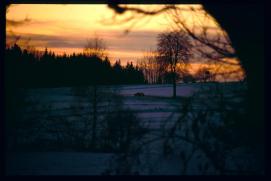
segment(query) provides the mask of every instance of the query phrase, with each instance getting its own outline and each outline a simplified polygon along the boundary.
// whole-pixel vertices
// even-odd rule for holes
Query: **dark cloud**
[[[153,48],[155,48],[156,44],[156,38],[158,34],[158,32],[152,31],[134,31],[126,35],[121,34],[123,33],[117,32],[108,32],[107,35],[105,33],[104,40],[108,42],[108,46],[113,50],[121,50],[134,51],[138,51]]]
[[[76,39],[72,39],[69,37],[53,35],[34,34],[20,34],[21,38],[21,41],[28,40],[30,40],[32,45],[35,46],[39,46],[43,45],[44,47],[57,48],[83,48],[83,42],[79,40],[79,41]],[[13,35],[7,35],[7,39],[12,39],[13,37]]]
[[[16,27],[24,25],[30,22],[30,19],[26,18],[23,20],[18,20],[6,19],[6,26],[9,27]]]
[[[153,31],[133,31],[126,35],[123,34],[123,31],[118,31],[101,31],[96,35],[105,40],[107,48],[112,51],[121,53],[115,53],[113,58],[123,58],[127,60],[131,60],[131,59],[135,60],[138,55],[142,52],[152,49],[155,50],[157,41],[157,35],[161,32]],[[86,30],[82,30],[80,31],[76,31],[73,33],[65,35],[65,33],[62,35],[49,35],[28,33],[26,34],[17,34],[21,37],[20,41],[25,41],[30,40],[30,44],[35,47],[59,48],[63,48],[63,51],[65,51],[65,48],[70,49],[74,48],[75,49],[83,49],[84,45],[85,45],[88,38],[93,38],[86,36],[90,33]],[[192,62],[202,62],[202,57],[196,56]],[[13,40],[15,35],[7,34],[7,40]],[[94,33],[91,35],[95,36]]]
[[[156,37],[158,33],[150,31],[143,31],[133,32],[127,35],[124,35],[118,31],[110,31],[106,32],[103,32],[97,35],[104,39],[108,48],[112,50],[121,51],[139,51],[155,47],[156,43]],[[83,36],[76,34],[72,36],[66,35],[67,36],[57,35],[52,35],[36,34],[29,33],[25,34],[20,34],[22,40],[30,39],[33,45],[43,45],[47,47],[54,48],[83,48],[85,43],[87,39],[84,35],[84,33],[82,33]],[[14,37],[11,35],[7,35],[7,39],[11,39]]]

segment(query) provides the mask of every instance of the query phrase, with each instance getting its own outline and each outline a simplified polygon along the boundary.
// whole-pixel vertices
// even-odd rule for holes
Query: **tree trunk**
[[[175,100],[176,96],[176,71],[174,67],[173,70],[173,76],[172,74],[173,78],[173,97]]]

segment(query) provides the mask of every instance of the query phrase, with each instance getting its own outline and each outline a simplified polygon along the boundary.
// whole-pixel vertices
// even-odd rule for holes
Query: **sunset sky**
[[[16,26],[11,28],[7,25],[7,34],[12,35],[10,30],[17,35],[21,35],[21,43],[25,39],[31,39],[30,43],[38,48],[44,49],[45,47],[58,53],[64,53],[81,52],[88,38],[92,38],[96,35],[104,39],[109,51],[109,56],[113,59],[129,60],[138,58],[144,51],[156,48],[156,38],[158,34],[169,29],[170,28],[168,19],[165,14],[162,14],[148,18],[148,17],[139,22],[136,26],[132,28],[130,33],[126,35],[124,32],[130,25],[129,23],[123,24],[114,23],[112,19],[114,12],[105,5],[33,5],[11,5],[7,14],[7,18],[16,21],[27,19],[30,19],[26,23],[20,26]],[[157,5],[141,5],[142,8],[149,9],[153,9],[157,8]],[[191,18],[191,13],[186,11],[186,16]],[[12,41],[12,36],[8,36],[8,42]],[[125,13],[123,18],[128,17],[130,13]],[[198,5],[193,5],[196,7],[201,7]]]
[[[105,41],[108,51],[109,58],[111,62],[115,62],[119,58],[124,65],[128,61],[135,62],[143,56],[145,51],[156,49],[157,37],[158,34],[171,29],[170,22],[168,15],[165,12],[155,16],[141,18],[140,21],[134,21],[122,24],[117,23],[119,19],[124,19],[130,15],[128,12],[121,16],[117,16],[115,21],[112,19],[115,14],[113,10],[102,4],[88,5],[56,5],[52,4],[48,5],[36,4],[16,4],[9,7],[6,17],[7,44],[12,44],[15,40],[15,35],[20,37],[18,44],[28,44],[40,50],[44,50],[46,46],[50,50],[58,54],[63,54],[64,52],[68,54],[82,52],[87,40],[97,36],[101,38]],[[192,5],[179,5],[184,10],[182,14],[190,24],[195,23],[195,19],[204,25],[216,30],[220,29],[213,19],[203,19],[202,15],[188,10]],[[140,5],[142,8],[152,10],[160,7],[159,5]],[[128,34],[125,34],[125,30],[129,28],[135,22],[135,23]],[[201,8],[201,5],[193,5],[196,8]],[[199,66],[199,62],[195,62],[195,66]],[[25,23],[17,23],[22,21]]]

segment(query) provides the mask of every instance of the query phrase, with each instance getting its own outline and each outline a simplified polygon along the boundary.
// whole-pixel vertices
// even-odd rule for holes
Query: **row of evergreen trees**
[[[102,85],[125,84],[140,84],[145,83],[143,72],[138,67],[133,65],[132,62],[127,64],[126,66],[121,66],[120,61],[116,61],[114,65],[111,65],[109,59],[106,57],[103,59],[96,56],[89,56],[85,54],[60,55],[56,55],[46,49],[42,55],[38,56],[33,53],[26,50],[22,50],[16,43],[11,47],[6,49],[5,57],[6,83],[15,85],[21,87],[48,87],[66,86],[89,85],[98,84]]]

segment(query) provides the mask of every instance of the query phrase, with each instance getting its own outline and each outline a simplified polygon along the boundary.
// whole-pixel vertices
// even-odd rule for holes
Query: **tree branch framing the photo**
[[[166,6],[168,5],[162,6],[159,9],[150,11],[139,8],[137,9],[133,8],[131,9],[125,5],[113,4],[108,5],[108,7],[114,10],[116,14],[121,15],[131,10],[132,14],[140,14],[134,17],[141,15],[148,16],[154,16],[163,13],[167,13],[173,18],[174,22],[173,26],[185,30],[190,37],[195,40],[195,49],[201,55],[210,60],[233,64],[226,61],[226,58],[237,58],[245,73],[245,78],[248,88],[246,92],[245,107],[246,112],[242,125],[242,130],[246,137],[242,142],[246,145],[252,146],[256,151],[260,161],[264,162],[264,94],[263,90],[264,84],[264,49],[263,45],[264,39],[263,31],[264,23],[264,8],[263,4],[254,2],[249,2],[244,4],[236,3],[216,3],[212,4],[204,3],[202,5],[202,9],[216,20],[217,25],[222,28],[222,34],[214,39],[208,39],[208,27],[203,27],[201,32],[194,32],[197,30],[187,26],[186,21],[183,17],[179,16],[180,10],[174,5]],[[209,51],[203,51],[202,46],[206,47]],[[123,23],[130,22],[127,18]],[[253,132],[256,134],[248,134]],[[132,28],[133,26],[128,27]]]

